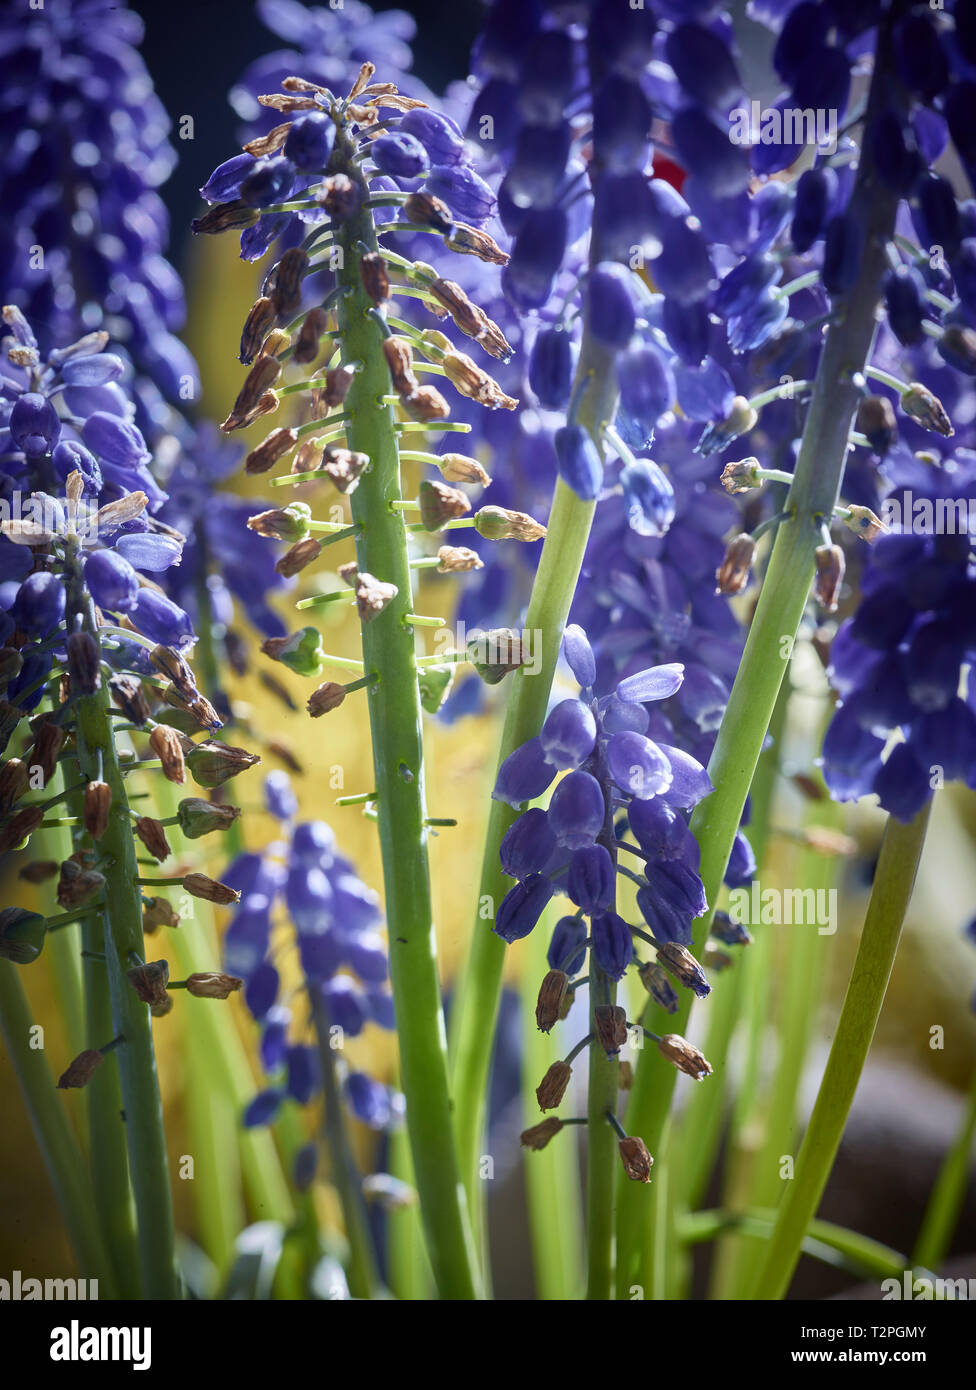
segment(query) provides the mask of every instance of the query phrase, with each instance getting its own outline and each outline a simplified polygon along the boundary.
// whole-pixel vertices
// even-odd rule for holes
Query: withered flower
[[[166,836],[165,829],[160,821],[151,817],[143,816],[138,819],[135,824],[135,831],[141,842],[152,856],[159,862],[163,862],[172,852]]]
[[[537,1099],[540,1109],[544,1111],[557,1108],[562,1100],[572,1075],[571,1065],[562,1059],[552,1063],[536,1090]]]
[[[186,988],[191,995],[202,998],[225,999],[241,988],[244,982],[242,978],[219,972],[196,972],[187,977]]]
[[[307,703],[307,709],[310,717],[317,718],[339,707],[345,698],[346,691],[344,685],[330,681],[326,681],[316,688],[309,697]]]
[[[619,1139],[618,1148],[626,1176],[631,1180],[649,1184],[653,1159],[641,1138],[634,1136]]]
[[[741,593],[749,584],[751,577],[751,570],[756,550],[756,543],[750,534],[743,532],[734,537],[728,544],[722,563],[716,571],[716,592],[732,596]]]
[[[59,1089],[84,1088],[94,1073],[104,1060],[104,1055],[96,1049],[86,1049],[76,1056],[59,1078],[57,1085]]]
[[[534,1151],[540,1151],[545,1148],[552,1138],[561,1131],[564,1126],[564,1122],[556,1116],[550,1116],[522,1132],[520,1138],[521,1145]]]
[[[661,1037],[657,1043],[660,1052],[680,1070],[699,1081],[712,1074],[712,1068],[700,1050],[680,1035],[666,1034]]]
[[[112,805],[112,794],[110,786],[102,781],[91,781],[86,785],[83,801],[83,820],[85,828],[94,840],[100,840],[108,826],[109,812]]]
[[[150,733],[149,740],[150,749],[160,759],[165,779],[180,785],[184,783],[186,774],[184,748],[189,741],[170,725],[157,724]]]
[[[569,977],[563,971],[550,969],[544,978],[540,987],[536,1007],[536,1017],[537,1027],[544,1033],[548,1033],[559,1019],[561,1006],[569,984]]]
[[[151,1006],[164,1002],[167,994],[166,988],[169,977],[169,963],[163,960],[149,962],[127,969],[126,976],[141,1001]]]
[[[240,900],[240,893],[232,888],[201,873],[193,872],[184,876],[182,883],[185,890],[193,896],[221,905],[237,904]]]
[[[464,493],[439,481],[423,480],[419,486],[418,495],[421,523],[425,530],[432,532],[441,529],[446,521],[466,515],[471,509],[470,501]]]

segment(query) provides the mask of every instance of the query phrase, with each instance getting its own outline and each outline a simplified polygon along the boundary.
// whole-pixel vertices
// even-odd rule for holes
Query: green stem
[[[455,1118],[462,1172],[474,1211],[480,1198],[477,1174],[489,1064],[500,995],[505,946],[491,929],[494,914],[511,884],[500,868],[499,849],[502,838],[519,813],[503,803],[493,800],[486,834],[477,911],[466,964],[452,1015],[451,1049],[456,1110]],[[520,669],[511,678],[498,763],[539,731],[546,712],[561,641],[589,535],[595,503],[582,501],[561,479],[556,485],[548,527],[523,627],[534,635],[540,655],[538,672],[530,676]],[[576,380],[577,421],[585,426],[599,448],[605,425],[613,416],[617,392],[611,356],[584,334]],[[482,910],[482,904],[491,905],[487,919]]]
[[[893,231],[897,199],[876,176],[870,141],[875,116],[896,97],[889,89],[891,15],[880,28],[862,152],[849,209],[864,230],[864,247],[858,279],[847,295],[834,298],[835,315],[824,341],[793,479],[746,645],[708,768],[715,791],[697,806],[690,825],[701,846],[701,876],[709,905],[715,905],[735,836],[807,600],[822,520],[830,517],[836,504],[848,449],[848,433],[860,399],[854,378],[864,370],[874,339],[883,277],[888,266],[884,248]],[[663,1132],[675,1085],[675,1070],[648,1050],[636,1070],[627,1119],[628,1132],[642,1136],[653,1154]],[[651,1240],[647,1217],[638,1219],[629,1204],[621,1203],[618,1237],[621,1277],[632,1283]],[[709,932],[711,909],[698,920],[692,949],[699,952]],[[687,998],[667,1026],[682,1033],[691,1007]]]
[[[378,243],[371,215],[365,207],[340,229],[346,260],[339,280],[346,290],[338,309],[346,358],[365,364],[355,375],[347,397],[349,448],[367,454],[372,462],[352,497],[353,520],[360,526],[355,543],[359,568],[397,586],[398,594],[377,620],[362,625],[363,669],[376,678],[368,694],[391,966],[408,1126],[422,1214],[436,1282],[442,1297],[468,1299],[479,1296],[479,1280],[454,1139],[428,865],[421,711],[414,634],[404,621],[411,602],[411,574],[403,520],[390,506],[402,499],[396,429],[391,408],[378,402],[389,392],[389,376],[382,349],[383,331],[360,281],[358,242],[375,251]],[[361,181],[348,140],[340,129],[339,146],[349,177]]]
[[[541,1152],[524,1152],[524,1168],[535,1281],[535,1296],[540,1301],[567,1301],[580,1296],[579,1277],[583,1258],[582,1207],[576,1134],[571,1130],[556,1136]],[[534,932],[523,942],[520,972],[523,1050],[522,1059],[524,1122],[527,1127],[540,1121],[534,1089],[551,1064],[562,1056],[556,1034],[562,1031],[559,1025],[547,1036],[536,1026],[535,1011],[538,987],[547,970],[546,950],[548,937],[558,914],[550,907]]]
[[[83,1158],[58,1095],[43,1049],[32,1046],[34,1023],[17,970],[9,961],[0,960],[0,1028],[5,1050],[22,1091],[31,1124],[65,1224],[66,1234],[84,1277],[98,1279],[101,1296],[115,1297],[118,1290],[96,1213],[93,1194]]]
[[[859,1278],[872,1277],[885,1278],[901,1276],[910,1265],[905,1256],[897,1251],[857,1232],[822,1220],[811,1220],[803,1238],[803,1253],[833,1266],[842,1268]],[[762,1242],[768,1239],[775,1220],[775,1210],[759,1208],[737,1213],[720,1210],[706,1210],[684,1217],[679,1224],[679,1238],[689,1244],[704,1243],[730,1230]]]
[[[104,946],[114,1035],[122,1035],[126,1041],[116,1051],[124,1111],[129,1167],[136,1209],[143,1298],[174,1299],[180,1296],[176,1272],[171,1191],[162,1112],[148,1006],[140,1000],[125,976],[131,952],[143,956],[142,908],[135,849],[124,782],[119,766],[111,721],[107,685],[103,682],[97,693],[77,700],[78,757],[83,776],[93,780],[100,774],[111,789],[112,800],[107,827],[99,843],[98,869],[104,874]],[[98,631],[91,602],[84,590],[79,554],[73,550],[67,558],[69,613],[78,614],[97,641]]]
[[[795,1175],[780,1206],[756,1292],[757,1299],[772,1300],[784,1298],[799,1258],[803,1236],[817,1209],[830,1173],[882,1006],[915,879],[931,808],[931,802],[907,825],[888,819],[860,943],[817,1099],[796,1163]]]
[[[944,1162],[928,1202],[912,1257],[911,1265],[937,1270],[947,1255],[969,1184],[972,1145],[976,1129],[976,1072],[974,1074],[962,1123]]]

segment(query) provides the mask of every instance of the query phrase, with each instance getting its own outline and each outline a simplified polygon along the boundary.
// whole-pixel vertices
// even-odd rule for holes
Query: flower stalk
[[[742,658],[708,767],[715,790],[692,815],[691,828],[701,846],[701,875],[710,909],[714,907],[807,600],[815,569],[814,556],[823,519],[830,517],[836,504],[849,448],[849,431],[861,397],[854,379],[864,371],[875,337],[883,277],[887,268],[886,245],[892,235],[898,199],[876,174],[869,132],[886,105],[900,98],[891,74],[890,23],[880,27],[861,158],[851,201],[851,213],[865,232],[860,272],[850,291],[834,300],[835,315],[824,340],[793,478]],[[665,1128],[676,1077],[655,1055],[647,1053],[637,1068],[626,1120],[629,1131],[642,1134],[653,1152]],[[650,1287],[650,1205],[646,1203],[642,1220],[634,1191],[621,1193],[618,1225],[619,1289],[638,1282]],[[711,910],[698,920],[692,950],[698,953],[708,936]],[[671,1025],[681,1032],[691,1005],[685,1001]]]

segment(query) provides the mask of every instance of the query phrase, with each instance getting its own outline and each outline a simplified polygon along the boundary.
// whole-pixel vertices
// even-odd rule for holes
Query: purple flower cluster
[[[180,651],[192,646],[195,637],[189,615],[144,577],[160,575],[181,559],[183,536],[155,519],[165,498],[148,469],[150,453],[133,417],[133,408],[118,383],[124,366],[100,331],[43,356],[30,325],[16,306],[4,308],[3,373],[0,377],[0,490],[8,517],[0,528],[0,636],[20,647],[23,665],[7,687],[7,699],[33,709],[43,695],[43,683],[64,648],[67,605],[66,580],[72,543],[82,548],[84,585],[107,623],[124,617],[151,645],[159,643]],[[147,671],[146,654],[123,638],[108,655],[117,662]]]
[[[133,359],[138,373],[133,389],[142,428],[150,436],[168,419],[164,400],[175,403],[198,397],[198,371],[192,356],[176,336],[185,321],[184,288],[165,256],[169,218],[157,190],[171,172],[176,156],[168,141],[169,121],[138,52],[143,24],[136,14],[111,0],[47,0],[42,9],[22,3],[5,5],[0,21],[3,81],[0,85],[0,119],[9,135],[0,172],[0,199],[5,210],[0,238],[0,302],[17,304],[40,333],[44,350],[105,326]]]
[[[242,895],[223,941],[226,970],[244,979],[246,1004],[262,1027],[260,1056],[270,1084],[253,1099],[244,1116],[245,1126],[269,1124],[286,1098],[305,1106],[321,1092],[323,1080],[310,1012],[294,1011],[285,1000],[296,995],[283,989],[290,965],[282,961],[287,946],[296,945],[303,992],[322,1012],[332,1033],[331,1046],[342,1057],[334,1038],[357,1038],[370,1022],[390,1031],[395,1027],[392,996],[387,986],[388,962],[376,896],[357,876],[350,861],[337,852],[334,832],[322,821],[296,822],[298,804],[285,772],[271,773],[265,783],[267,808],[280,824],[282,841],[235,859],[223,879]],[[403,1117],[401,1095],[359,1070],[346,1068],[342,1089],[353,1115],[374,1129],[386,1129]],[[284,914],[292,929],[282,936],[275,923]]]
[[[575,974],[582,967],[587,946],[602,971],[618,981],[634,958],[633,929],[616,913],[616,877],[622,872],[637,884],[637,906],[656,943],[690,944],[692,921],[706,910],[697,845],[683,815],[713,790],[706,771],[692,756],[661,740],[668,723],[646,707],[673,696],[681,687],[684,672],[679,664],[650,667],[620,681],[609,695],[597,699],[592,691],[597,671],[593,651],[582,629],[571,624],[564,633],[563,654],[581,689],[580,697],[561,700],[551,707],[540,733],[512,753],[501,765],[493,796],[515,807],[542,796],[562,771],[546,809],[531,807],[514,822],[503,839],[500,858],[505,873],[518,880],[497,909],[494,930],[508,943],[521,938],[533,929],[555,892],[565,893],[576,906],[576,916],[559,921],[550,954],[552,968]],[[623,868],[617,861],[622,849],[644,861],[641,874]],[[709,992],[702,977],[697,986],[702,994]],[[629,828],[637,848],[623,838]]]

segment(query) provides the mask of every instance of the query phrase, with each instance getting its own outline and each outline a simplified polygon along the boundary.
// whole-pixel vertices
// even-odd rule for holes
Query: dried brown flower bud
[[[293,123],[289,121],[277,125],[270,131],[245,143],[241,148],[247,153],[252,155],[256,158],[260,158],[276,152],[284,145]]]
[[[869,507],[852,504],[846,508],[847,515],[842,518],[846,526],[856,535],[871,545],[879,536],[886,533],[888,529],[879,517]]]
[[[196,972],[187,977],[186,988],[191,995],[203,998],[224,999],[241,988],[244,982],[241,978],[219,972]]]
[[[624,1091],[628,1091],[632,1089],[634,1078],[634,1073],[632,1064],[626,1060],[619,1061],[618,1074],[618,1089]]]
[[[733,957],[721,949],[708,945],[705,949],[703,955],[704,964],[714,973],[720,973],[734,964]]]
[[[40,824],[44,817],[44,811],[36,804],[24,808],[13,816],[0,831],[0,853],[4,853],[20,848]]]
[[[355,371],[344,365],[339,365],[326,372],[326,385],[321,390],[321,398],[324,405],[331,409],[343,403],[355,377]]]
[[[163,960],[149,962],[127,969],[126,976],[141,1001],[151,1006],[163,1003],[167,995],[166,987],[169,977],[169,963]]]
[[[240,893],[230,887],[203,874],[195,872],[185,875],[182,882],[185,890],[193,896],[221,905],[237,904],[240,900]]]
[[[598,1042],[609,1056],[616,1055],[627,1042],[626,1012],[622,1007],[615,1005],[601,1005],[594,1008],[594,1026]]]
[[[239,200],[212,206],[202,217],[191,220],[191,231],[195,234],[218,234],[230,230],[242,230],[255,225],[261,215],[256,208],[252,208]]]
[[[175,928],[179,926],[180,917],[167,898],[157,897],[143,898],[143,929],[146,934],[151,935],[161,926]]]
[[[281,365],[276,359],[268,355],[262,354],[257,357],[240,390],[230,413],[219,429],[226,434],[245,427],[277,405],[277,397],[269,389],[280,375]],[[272,397],[269,404],[265,397]]]
[[[546,527],[523,512],[509,510],[498,506],[486,506],[479,509],[474,518],[475,527],[480,535],[490,540],[512,539],[527,543],[543,539],[546,534]]]
[[[84,1088],[94,1073],[104,1060],[104,1055],[96,1050],[89,1049],[80,1053],[69,1065],[59,1078],[57,1085],[59,1089]]]
[[[508,265],[510,258],[487,233],[463,223],[456,222],[451,233],[446,238],[445,243],[448,248],[459,254],[473,254],[483,261],[501,266]]]
[[[185,740],[173,727],[158,723],[150,733],[149,740],[150,750],[160,759],[165,778],[181,786],[185,781],[186,774],[184,748]]]
[[[336,446],[330,445],[324,449],[322,459],[322,468],[338,490],[348,496],[355,491],[361,476],[369,468],[370,460],[368,455]]]
[[[757,476],[760,466],[757,458],[751,456],[742,460],[728,463],[724,466],[720,479],[722,485],[728,493],[733,494],[746,491],[760,486],[762,480]]]
[[[635,1136],[620,1139],[618,1146],[625,1173],[630,1180],[649,1184],[653,1160],[642,1139]]]
[[[749,533],[740,533],[729,542],[722,563],[716,572],[716,592],[728,595],[740,594],[749,584],[751,577],[751,570],[756,550],[756,543]]]
[[[397,597],[398,589],[396,585],[381,581],[367,572],[360,571],[357,576],[355,587],[356,602],[361,621],[365,623],[372,621]]]
[[[27,763],[17,758],[10,758],[0,768],[0,816],[6,816],[27,789],[29,780],[29,771]]]
[[[454,227],[453,218],[449,208],[440,198],[425,192],[414,192],[404,202],[404,213],[406,221],[419,225],[432,227],[440,232],[449,232]]]
[[[166,993],[165,997],[158,1002],[150,1006],[150,1015],[154,1018],[164,1017],[171,1012],[174,1006],[173,996],[169,993]]]
[[[148,851],[158,862],[162,862],[170,856],[172,851],[167,839],[164,827],[160,821],[151,817],[145,816],[139,818],[135,824],[135,831],[142,843]]]
[[[422,385],[409,395],[401,398],[404,408],[413,421],[424,422],[447,419],[450,414],[449,404],[442,394],[433,385]]]
[[[564,997],[569,985],[569,978],[563,971],[550,969],[544,978],[539,991],[536,1008],[536,1017],[537,1027],[544,1033],[549,1033],[558,1019]]]
[[[124,712],[130,722],[142,728],[150,717],[150,708],[141,682],[136,678],[126,675],[115,675],[110,678],[109,685],[110,693],[113,704]]]
[[[406,338],[391,336],[383,341],[382,347],[394,389],[403,396],[409,396],[418,389],[420,384],[413,368],[414,360],[412,346]]]
[[[483,568],[483,562],[476,552],[466,547],[441,546],[437,552],[439,563],[437,569],[438,573],[464,572]]]
[[[298,442],[298,435],[296,429],[280,427],[272,431],[265,440],[247,455],[245,461],[245,471],[249,476],[266,472],[289,450]]]
[[[328,312],[320,306],[316,306],[306,314],[293,348],[292,359],[296,364],[304,365],[311,364],[319,355],[322,337],[328,326]]]
[[[814,597],[828,614],[836,611],[838,599],[845,573],[846,564],[843,550],[838,545],[824,545],[815,550],[816,574],[814,585]]]
[[[556,1116],[550,1116],[537,1124],[523,1131],[520,1137],[521,1145],[534,1151],[540,1151],[545,1148],[552,1138],[561,1131],[564,1126],[564,1122]]]
[[[250,310],[242,331],[239,359],[243,364],[250,365],[261,350],[264,341],[275,324],[276,314],[274,304],[270,297],[262,296],[255,301]]]
[[[673,1034],[666,1034],[659,1039],[658,1044],[659,1051],[679,1069],[699,1081],[712,1074],[712,1068],[698,1048],[679,1035]]]
[[[951,421],[942,403],[923,383],[911,382],[901,396],[900,401],[902,410],[926,429],[940,434],[945,437],[950,437],[955,433]]]
[[[101,839],[108,827],[109,815],[113,800],[110,786],[102,781],[90,781],[85,789],[83,804],[83,820],[85,828],[95,841]]]
[[[310,717],[317,718],[339,707],[345,698],[345,687],[341,684],[327,680],[319,686],[309,697],[307,703],[307,709]]]
[[[857,410],[855,428],[866,437],[877,455],[885,455],[898,437],[897,422],[893,405],[887,396],[874,395],[863,398]]]
[[[420,485],[418,492],[421,522],[425,530],[432,532],[441,529],[446,521],[464,516],[471,510],[470,501],[464,493],[439,481],[423,480]]]
[[[99,644],[91,633],[84,631],[69,634],[66,644],[68,669],[73,690],[80,694],[87,695],[95,693],[101,684]]]
[[[537,1100],[542,1111],[557,1108],[562,1100],[572,1075],[571,1064],[559,1059],[551,1065],[536,1090]]]
[[[57,767],[57,760],[65,741],[65,732],[61,727],[49,719],[45,719],[36,730],[32,752],[28,756],[30,769],[40,768],[42,773],[42,786],[46,786],[54,777]]]
[[[33,884],[37,884],[48,880],[58,873],[60,865],[54,860],[37,860],[22,867],[18,873],[18,877],[22,880]]]
[[[282,318],[292,314],[299,308],[304,275],[309,263],[308,253],[302,247],[292,247],[284,253],[265,279],[264,293],[271,297],[277,315]]]
[[[689,951],[677,942],[668,942],[658,946],[658,959],[661,965],[685,986],[692,989],[698,997],[704,997],[710,992],[710,988],[699,963]]]
[[[66,910],[82,907],[92,901],[101,891],[105,882],[104,875],[87,866],[87,861],[77,855],[73,855],[62,863],[57,888],[57,901]]]
[[[148,495],[141,491],[134,491],[113,501],[100,508],[96,514],[93,525],[93,531],[106,533],[114,530],[141,515],[148,505]]]
[[[378,305],[390,299],[390,284],[387,266],[380,252],[368,252],[360,258],[360,276],[365,292],[374,305]]]
[[[491,409],[516,410],[519,401],[507,395],[490,375],[482,370],[467,354],[449,351],[444,357],[443,364],[448,378],[460,393]]]
[[[340,222],[349,218],[358,208],[361,197],[360,187],[345,174],[339,173],[324,180],[320,187],[318,200],[323,208],[331,217]]]
[[[308,533],[308,524],[310,517],[310,511],[307,504],[297,502],[285,507],[271,508],[249,517],[247,521],[248,529],[265,538],[286,541],[290,543],[303,539]]]
[[[492,480],[477,459],[453,452],[438,456],[438,466],[445,481],[449,483],[463,482],[488,487]]]
[[[318,558],[322,550],[322,543],[313,536],[309,536],[295,543],[276,563],[275,568],[278,573],[285,577],[293,577]]]

